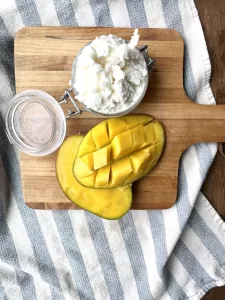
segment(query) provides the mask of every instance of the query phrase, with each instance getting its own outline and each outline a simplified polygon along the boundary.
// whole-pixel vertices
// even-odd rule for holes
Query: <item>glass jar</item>
[[[84,103],[81,103],[82,106],[84,110],[92,113],[96,115],[109,118],[112,117],[118,117],[127,114],[135,109],[140,103],[143,99],[146,93],[148,85],[149,78],[149,74],[154,68],[154,63],[155,61],[148,56],[148,49],[147,51],[148,46],[146,45],[140,48],[136,48],[143,54],[143,59],[146,63],[146,67],[147,75],[144,82],[144,87],[141,94],[139,95],[137,100],[125,109],[121,111],[114,113],[103,113],[92,109],[87,107]],[[71,85],[74,92],[75,96],[79,95],[78,91],[75,89],[76,75],[76,68],[79,56],[81,55],[84,48],[88,46],[93,42],[91,41],[82,48],[81,48],[76,57],[73,63],[72,68],[72,74]],[[128,44],[128,41],[124,41],[127,42]]]
[[[21,151],[34,156],[44,156],[54,152],[62,143],[65,137],[66,131],[66,122],[64,114],[58,102],[50,95],[45,92],[38,90],[27,90],[16,95],[12,100],[6,116],[6,133],[11,143],[18,147]]]

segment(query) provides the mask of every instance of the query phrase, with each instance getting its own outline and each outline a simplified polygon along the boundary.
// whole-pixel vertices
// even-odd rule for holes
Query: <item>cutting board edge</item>
[[[16,45],[17,41],[17,39],[22,38],[27,35],[24,33],[31,33],[37,29],[44,32],[44,31],[48,29],[51,30],[56,29],[56,28],[61,30],[65,29],[66,30],[72,30],[75,28],[79,28],[79,30],[86,30],[84,29],[93,30],[99,29],[110,30],[119,30],[117,31],[126,30],[132,31],[137,27],[106,27],[102,26],[98,27],[88,26],[24,26],[17,31],[14,38],[14,45]],[[180,42],[184,43],[184,41],[181,35],[177,30],[170,28],[154,28],[142,27],[137,29],[140,31],[145,30],[162,32],[166,30],[166,31],[171,33],[173,38],[176,38],[176,41],[180,41]]]

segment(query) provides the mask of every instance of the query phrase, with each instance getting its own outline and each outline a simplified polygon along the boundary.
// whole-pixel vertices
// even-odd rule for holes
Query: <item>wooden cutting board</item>
[[[190,101],[185,94],[183,87],[183,56],[184,44],[182,38],[176,31],[168,29],[140,29],[141,38],[139,45],[148,45],[150,56],[156,60],[156,69],[150,77],[148,91],[143,101],[132,113],[142,113],[152,115],[163,123],[166,133],[166,143],[163,155],[156,167],[146,176],[133,185],[134,195],[132,209],[163,209],[171,207],[175,202],[177,197],[178,171],[180,156],[185,149],[192,144],[199,142],[225,142],[225,105],[216,106],[198,105]],[[16,86],[17,93],[29,89],[40,89],[52,95],[58,101],[68,87],[68,83],[71,78],[71,69],[73,61],[79,49],[97,36],[111,33],[129,40],[134,29],[120,28],[42,27],[31,27],[20,30],[17,34],[15,40],[15,64]],[[41,209],[77,209],[77,207],[66,198],[59,187],[55,173],[55,162],[57,153],[49,156],[39,158],[21,154],[20,161],[23,190],[25,202],[29,207]],[[83,114],[67,121],[67,135],[79,133],[84,134],[103,119],[88,113]],[[69,106],[64,106],[65,113]]]

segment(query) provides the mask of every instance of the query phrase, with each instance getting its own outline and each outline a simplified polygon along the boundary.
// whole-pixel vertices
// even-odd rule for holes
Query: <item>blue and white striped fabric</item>
[[[217,148],[215,144],[201,144],[190,147],[182,157],[179,178],[179,196],[176,204],[170,210],[154,211],[131,211],[118,221],[108,221],[83,211],[37,211],[30,209],[24,204],[20,182],[18,158],[14,148],[8,143],[4,131],[4,118],[8,103],[14,94],[13,37],[22,26],[45,25],[143,27],[169,27],[178,30],[184,38],[186,48],[185,55],[185,88],[188,95],[199,103],[215,104],[209,83],[211,69],[202,29],[193,0],[126,0],[47,0],[1,0],[0,9],[0,299],[16,300],[25,299],[32,300],[63,299],[112,300],[185,299],[200,299],[211,287],[225,285],[225,225],[199,190],[216,153]]]

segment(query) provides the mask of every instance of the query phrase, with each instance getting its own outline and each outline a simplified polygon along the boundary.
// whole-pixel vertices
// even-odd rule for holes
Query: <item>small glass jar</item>
[[[6,116],[6,133],[11,143],[18,147],[21,151],[34,156],[44,156],[54,152],[62,143],[65,137],[66,131],[66,120],[63,112],[59,104],[51,95],[39,90],[27,90],[16,95],[12,100]]]

